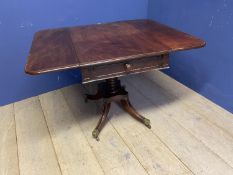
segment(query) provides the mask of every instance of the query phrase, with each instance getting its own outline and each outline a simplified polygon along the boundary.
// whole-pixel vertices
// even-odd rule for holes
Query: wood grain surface
[[[220,175],[233,175],[233,169],[233,115],[229,112],[159,71],[152,71],[145,74],[121,78],[123,83],[127,88],[132,103],[140,113],[151,120],[152,130],[146,128],[123,111],[116,104],[111,107],[108,124],[103,129],[99,143],[93,139],[91,133],[99,118],[101,100],[98,104],[92,102],[86,103],[83,98],[85,92],[91,93],[96,91],[96,84],[92,83],[85,85],[76,85],[68,87],[8,105],[0,108],[0,175],[54,175],[58,174],[67,175],[87,174],[126,175]]]
[[[160,55],[180,50],[185,50],[202,47],[206,44],[204,41],[195,37],[179,31],[151,20],[131,20],[129,21],[124,21],[95,25],[82,26],[58,29],[50,29],[37,32],[34,38],[27,63],[25,69],[26,72],[30,74],[39,74],[53,71],[90,66],[98,65],[102,64],[141,58]]]

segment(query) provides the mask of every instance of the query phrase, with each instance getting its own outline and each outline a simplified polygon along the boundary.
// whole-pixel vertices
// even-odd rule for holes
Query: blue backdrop
[[[204,49],[182,52],[172,55],[171,64],[171,69],[165,72],[182,83],[190,87],[220,105],[232,112],[233,112],[233,60],[232,56],[233,46],[233,0],[205,0],[201,1],[185,0],[149,0],[148,13],[149,18],[159,21],[163,23],[192,34],[204,39],[207,41],[207,45]]]
[[[66,26],[70,26],[129,19],[144,18],[148,17],[182,30],[207,40],[207,48],[177,53],[172,55],[171,64],[171,69],[166,72],[171,76],[212,100],[232,112],[233,112],[233,80],[232,76],[233,70],[233,60],[231,54],[233,38],[233,1],[229,0],[214,1],[212,0],[199,1],[187,0],[177,0],[173,1],[167,0],[139,0],[75,0],[68,0],[64,1],[58,0],[37,0],[33,1],[29,0],[0,0],[0,105],[3,105],[71,84],[81,81],[79,71],[69,71],[49,74],[38,76],[29,76],[24,73],[24,67],[34,32],[46,28],[52,28]]]
[[[76,82],[80,82],[80,75],[78,71],[69,71],[49,74],[38,76],[29,76],[24,73],[24,67],[31,43],[34,32],[41,29],[48,28],[52,28],[66,26],[80,25],[92,23],[105,22],[120,20],[140,18],[147,18],[147,0],[63,0],[19,0],[1,0],[0,3],[0,106],[45,92],[71,84]]]

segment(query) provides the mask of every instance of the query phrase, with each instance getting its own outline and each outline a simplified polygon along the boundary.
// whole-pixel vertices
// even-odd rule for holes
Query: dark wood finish
[[[160,69],[168,67],[169,63],[169,53],[180,50],[184,50],[202,47],[206,44],[204,41],[187,34],[150,20],[131,20],[104,24],[58,29],[54,29],[37,32],[34,38],[28,61],[24,70],[30,74],[38,74],[66,69],[76,68],[80,68],[82,73],[83,83],[106,79],[106,82],[100,83],[98,89],[97,94],[93,95],[86,95],[86,101],[91,100],[97,100],[103,98],[104,102],[102,115],[97,125],[92,134],[94,138],[99,139],[98,136],[106,121],[112,102],[117,102],[127,112],[133,117],[151,129],[150,121],[138,113],[131,104],[128,97],[128,93],[117,78],[124,75],[144,72],[153,69]]]
[[[104,126],[105,122],[106,124],[108,114],[111,106],[111,102],[104,102],[103,107],[102,115],[98,122],[96,127],[92,133],[92,135],[98,142],[99,140],[99,135],[101,131]]]
[[[39,74],[54,71],[73,68],[78,68],[87,66],[91,66],[122,61],[127,61],[133,59],[156,56],[180,50],[184,50],[202,47],[205,45],[205,42],[199,39],[187,34],[150,20],[132,20],[130,21],[125,21],[103,24],[57,29],[46,30],[36,33],[25,69],[26,72],[30,74]]]
[[[109,112],[111,105],[112,102],[117,102],[120,106],[121,107],[134,118],[145,125],[146,126],[150,129],[151,128],[150,121],[150,120],[146,118],[139,114],[136,110],[131,104],[128,96],[128,92],[126,91],[124,86],[122,86],[120,81],[116,78],[110,78],[112,79],[107,79],[106,81],[99,84],[97,92],[95,95],[91,95],[87,94],[87,101],[90,100],[98,100],[102,98],[103,98],[103,109],[102,114],[97,124],[97,125],[92,133],[93,137],[98,141],[99,139],[99,135],[107,120],[107,116]]]
[[[169,62],[168,55],[163,55],[159,56],[145,58],[142,58],[134,60],[123,61],[115,63],[110,63],[112,64],[106,63],[101,65],[91,66],[81,68],[83,83],[87,83],[92,82],[98,80],[102,80],[110,78],[118,77],[130,74],[140,73],[155,69],[161,69],[168,68],[169,64]]]
[[[98,80],[102,80],[110,78],[123,76],[125,75],[139,73],[147,71],[154,69],[161,69],[168,68],[169,64],[169,62],[168,55],[160,55],[162,56],[157,56],[132,60],[124,61],[119,62],[110,64],[104,64],[100,65],[83,67],[81,68],[83,83],[87,83]]]
[[[75,50],[73,47],[68,29],[56,29],[54,30],[49,30],[38,32],[35,35],[30,52],[28,61],[26,65],[25,71],[30,74],[39,74],[47,72],[52,71],[70,68],[72,67],[76,67],[79,65],[79,61],[75,55]]]
[[[129,114],[137,120],[142,123],[150,129],[151,129],[151,127],[150,120],[146,118],[139,114],[136,110],[132,105],[130,102],[129,98],[127,96],[127,98],[120,100],[120,106]]]

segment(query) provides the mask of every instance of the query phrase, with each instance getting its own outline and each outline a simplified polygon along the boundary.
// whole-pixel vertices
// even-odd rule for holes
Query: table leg
[[[109,112],[111,106],[111,102],[105,102],[103,108],[102,116],[101,116],[100,120],[99,120],[97,125],[93,132],[92,131],[92,136],[98,141],[99,141],[99,137],[98,137],[100,132],[104,125],[107,119],[107,116]]]
[[[92,135],[98,142],[99,138],[99,135],[107,119],[107,116],[109,112],[111,105],[112,102],[116,102],[119,103],[122,108],[133,117],[142,123],[149,128],[151,128],[150,120],[146,118],[139,114],[136,110],[131,104],[129,100],[128,93],[125,89],[125,87],[121,85],[121,81],[116,78],[111,78],[113,79],[107,79],[105,83],[100,83],[98,86],[98,90],[97,94],[93,95],[86,95],[87,99],[94,100],[98,100],[102,98],[104,99],[103,110],[101,118],[100,118],[96,127],[92,133]]]
[[[146,118],[139,114],[136,110],[131,104],[128,98],[126,99],[122,99],[120,102],[121,107],[128,113],[133,117],[144,124],[146,126],[150,129],[151,127],[150,120]]]

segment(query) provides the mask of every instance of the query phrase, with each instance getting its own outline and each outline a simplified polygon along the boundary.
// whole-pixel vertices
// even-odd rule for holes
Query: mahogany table
[[[169,67],[169,54],[172,52],[197,48],[204,47],[206,42],[188,34],[179,31],[151,20],[129,20],[103,24],[63,28],[57,29],[51,29],[40,31],[35,34],[27,63],[25,69],[26,73],[33,75],[68,69],[79,68],[82,73],[82,83],[87,83],[100,80],[106,80],[105,82],[99,83],[97,95],[87,95],[87,99],[96,100],[103,98],[103,113],[97,125],[92,134],[98,141],[98,136],[105,122],[112,102],[117,102],[127,112],[136,119],[144,124],[151,129],[150,121],[137,112],[129,102],[128,93],[122,85],[118,77],[130,74],[139,73],[155,69],[161,69]]]

